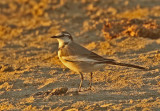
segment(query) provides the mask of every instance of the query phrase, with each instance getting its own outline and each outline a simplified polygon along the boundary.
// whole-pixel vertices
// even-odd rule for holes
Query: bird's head
[[[60,33],[59,33],[54,36],[50,37],[52,38],[56,38],[59,42],[68,43],[72,41],[73,41],[73,39],[70,33],[64,31]]]

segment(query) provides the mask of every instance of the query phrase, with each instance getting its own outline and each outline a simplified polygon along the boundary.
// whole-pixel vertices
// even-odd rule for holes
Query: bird
[[[58,56],[60,61],[67,67],[71,70],[75,72],[80,74],[81,79],[78,90],[80,93],[82,85],[84,79],[83,74],[84,73],[90,73],[90,81],[88,90],[91,90],[92,88],[92,84],[93,72],[102,68],[107,64],[123,66],[135,68],[145,70],[146,68],[136,65],[124,63],[121,63],[117,62],[113,59],[108,59],[101,56],[91,51],[75,42],[74,42],[73,38],[70,33],[66,31],[63,31],[53,36],[50,37],[53,38],[57,39],[59,43],[58,50]]]

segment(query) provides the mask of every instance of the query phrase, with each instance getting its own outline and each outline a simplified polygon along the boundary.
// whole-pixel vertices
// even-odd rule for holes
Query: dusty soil
[[[85,110],[133,111],[160,111],[160,0],[76,0],[0,0],[0,110],[24,110],[28,111],[45,110],[68,110],[72,111]],[[107,58],[111,58],[121,62],[130,63],[142,66],[150,69],[146,71],[132,68],[108,65],[104,69],[94,72],[93,83],[93,91],[88,91],[78,92],[76,91],[80,81],[79,75],[71,71],[61,64],[57,56],[57,49],[58,45],[57,41],[49,37],[63,30],[66,30],[72,34],[75,41],[87,48]],[[85,74],[85,79],[83,88],[87,88],[89,81],[89,74]]]

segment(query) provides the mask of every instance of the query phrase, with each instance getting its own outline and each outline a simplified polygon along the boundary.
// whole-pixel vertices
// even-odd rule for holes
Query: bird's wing
[[[99,62],[97,60],[86,58],[88,57],[75,56],[62,56],[62,60],[63,59],[67,61],[72,61],[72,62],[76,61],[79,62],[77,61],[82,62]]]
[[[102,62],[100,63],[105,62],[115,61],[112,59],[108,59],[104,58],[93,52],[88,50],[88,49],[85,48],[77,44],[72,42],[73,43],[71,43],[65,47],[65,48],[61,50],[61,57],[66,60],[69,61],[79,61],[83,62],[81,61],[88,62],[94,62],[98,63],[96,62]]]

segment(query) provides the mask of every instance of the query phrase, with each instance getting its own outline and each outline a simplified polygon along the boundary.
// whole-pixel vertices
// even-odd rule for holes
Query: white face
[[[59,43],[59,47],[65,46],[64,45],[69,43],[73,41],[73,40],[71,36],[68,32],[62,32],[50,38],[56,38],[57,39]]]
[[[71,38],[67,36],[62,37],[58,38],[57,39],[59,43],[59,48],[63,46],[64,46],[65,43],[69,43],[72,42]]]

